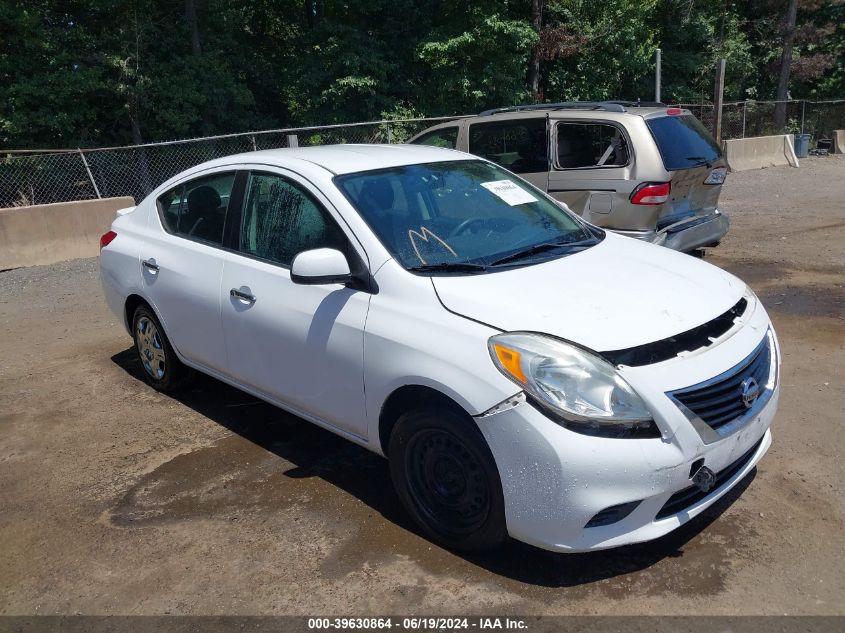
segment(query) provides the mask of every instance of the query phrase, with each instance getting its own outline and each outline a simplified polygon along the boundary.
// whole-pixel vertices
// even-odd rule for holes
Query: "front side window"
[[[240,250],[244,253],[286,266],[290,265],[297,254],[304,251],[319,248],[334,248],[345,252],[347,242],[344,234],[331,217],[298,185],[278,175],[257,173],[252,173],[249,178],[240,234]]]
[[[530,119],[472,124],[469,129],[469,152],[503,166],[516,173],[548,172],[548,152],[546,122],[545,118]]]
[[[162,223],[168,232],[217,245],[222,245],[226,214],[235,179],[235,172],[218,174],[194,180],[169,190],[157,199],[157,205]]]
[[[455,149],[457,144],[458,131],[458,127],[453,126],[436,130],[429,133],[425,134],[412,142],[414,144],[426,145],[451,149]]]
[[[564,169],[625,166],[629,160],[629,152],[626,140],[621,131],[613,125],[601,123],[558,123],[556,127],[557,153],[557,167]]]
[[[515,263],[523,264],[561,254],[566,248],[588,247],[600,238],[588,227],[536,189],[493,164],[472,160],[419,164],[338,176],[334,182],[397,260],[407,269],[436,266],[450,266],[456,271]]]

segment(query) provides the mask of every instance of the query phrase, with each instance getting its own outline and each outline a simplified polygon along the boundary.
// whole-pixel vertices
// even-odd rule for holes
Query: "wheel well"
[[[387,399],[382,407],[379,419],[379,440],[383,454],[387,455],[391,433],[399,417],[407,411],[424,406],[438,406],[447,408],[465,416],[469,415],[459,404],[449,397],[433,388],[419,385],[405,385],[395,390]]]
[[[132,318],[137,307],[142,304],[149,306],[148,302],[139,295],[132,294],[127,297],[125,304],[125,321],[127,328],[131,334],[132,328]]]

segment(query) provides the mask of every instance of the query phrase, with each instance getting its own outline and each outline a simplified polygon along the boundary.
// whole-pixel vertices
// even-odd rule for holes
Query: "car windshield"
[[[453,161],[412,165],[338,176],[334,182],[366,221],[387,248],[406,269],[424,272],[450,272],[470,274],[497,266],[526,264],[587,248],[601,239],[601,232],[588,226],[523,181],[495,165],[480,161]]]
[[[688,169],[712,162],[721,157],[721,151],[708,131],[692,114],[679,116],[663,116],[655,118],[647,119],[647,124],[655,140],[661,154],[665,168],[669,171]]]

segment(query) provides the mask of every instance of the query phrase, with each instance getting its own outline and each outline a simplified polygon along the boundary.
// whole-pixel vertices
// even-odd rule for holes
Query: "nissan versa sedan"
[[[101,241],[101,274],[106,300],[130,333],[149,385],[165,393],[183,386],[195,370],[206,373],[387,457],[394,488],[408,512],[430,538],[456,550],[492,548],[510,537],[550,550],[573,552],[606,548],[657,538],[697,516],[745,477],[768,450],[778,395],[779,348],[768,315],[754,293],[737,277],[695,258],[594,227],[527,182],[491,162],[453,150],[430,147],[349,145],[263,151],[218,159],[190,169],[164,183],[136,207],[122,210]]]

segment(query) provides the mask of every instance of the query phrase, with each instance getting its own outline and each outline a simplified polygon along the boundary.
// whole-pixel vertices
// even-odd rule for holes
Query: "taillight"
[[[657,205],[665,203],[668,199],[670,192],[670,183],[644,183],[637,187],[632,193],[630,199],[631,204],[646,205]]]
[[[725,181],[727,173],[727,167],[717,167],[712,170],[708,176],[704,181],[703,184],[723,184]]]
[[[682,114],[682,109],[680,108],[669,108],[666,110],[666,114],[670,116],[677,116]]]
[[[113,231],[109,231],[102,235],[100,239],[100,251],[109,244],[117,237],[117,233]]]

